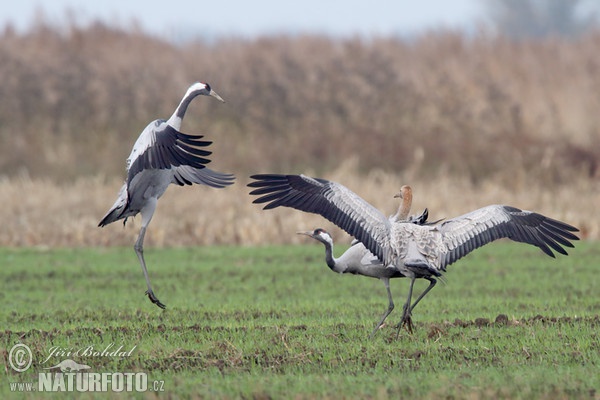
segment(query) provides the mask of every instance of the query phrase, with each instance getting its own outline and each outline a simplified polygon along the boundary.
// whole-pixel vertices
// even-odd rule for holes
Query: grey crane
[[[390,289],[390,278],[399,278],[406,277],[395,268],[388,268],[360,242],[355,239],[350,246],[339,258],[335,258],[333,250],[334,243],[330,234],[320,227],[312,231],[297,233],[308,236],[324,244],[326,255],[325,259],[328,266],[332,271],[342,274],[347,273],[369,277],[378,278],[384,283],[388,298],[388,307],[380,319],[370,336],[371,338],[380,328],[386,319],[395,307]],[[418,224],[425,224],[427,220],[428,214],[427,208],[421,215],[409,217],[412,200],[412,190],[409,186],[403,185],[399,193],[393,197],[402,199],[400,205],[396,214],[390,217],[390,220],[400,222],[412,222]],[[424,295],[423,293],[410,308],[413,309]],[[410,330],[411,328],[411,322],[410,319],[406,321]]]
[[[234,175],[214,171],[204,166],[211,161],[207,157],[212,153],[204,149],[213,142],[201,140],[204,136],[184,134],[180,130],[184,116],[191,101],[199,95],[211,96],[222,102],[225,102],[207,83],[197,82],[189,87],[175,111],[168,120],[159,119],[149,123],[139,136],[126,162],[127,178],[119,193],[115,203],[99,223],[101,227],[121,219],[126,223],[127,219],[141,213],[142,217],[141,228],[134,249],[138,257],[147,285],[147,294],[151,302],[164,309],[166,307],[155,295],[152,289],[143,253],[143,243],[146,230],[154,214],[158,200],[170,184],[183,185],[201,184],[217,188],[221,188],[233,184]]]
[[[411,319],[411,300],[414,283],[417,278],[427,279],[430,283],[418,300],[428,293],[448,266],[474,250],[497,239],[506,238],[536,246],[549,256],[555,257],[554,251],[567,256],[566,247],[573,247],[572,241],[578,240],[576,227],[537,213],[505,205],[490,205],[458,217],[428,225],[421,225],[388,219],[381,212],[343,185],[328,180],[299,175],[261,174],[252,176],[253,181],[247,185],[254,189],[249,194],[259,196],[253,203],[264,204],[264,210],[283,206],[321,215],[357,239],[387,267],[394,269],[411,280],[407,297],[398,329]]]

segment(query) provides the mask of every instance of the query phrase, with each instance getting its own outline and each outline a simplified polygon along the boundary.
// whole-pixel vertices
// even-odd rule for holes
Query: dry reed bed
[[[524,179],[507,186],[491,182],[475,186],[468,181],[447,176],[432,180],[417,181],[404,174],[395,175],[375,170],[364,176],[357,175],[355,164],[351,162],[327,174],[319,176],[342,183],[388,214],[394,213],[398,203],[393,197],[402,184],[409,183],[413,186],[415,194],[413,209],[415,214],[428,206],[432,219],[455,216],[489,204],[502,203],[536,211],[581,227],[583,239],[600,239],[600,214],[594,211],[600,203],[600,192],[597,186],[581,180],[549,189]],[[295,235],[297,231],[322,227],[333,232],[339,242],[347,243],[350,238],[321,217],[286,208],[263,211],[260,206],[251,204],[252,198],[248,195],[247,174],[239,173],[236,184],[222,191],[201,186],[187,187],[171,187],[161,200],[146,238],[148,247],[201,246],[217,244],[244,245],[259,245],[277,243],[306,243],[308,239]],[[2,226],[0,233],[0,246],[132,246],[139,231],[139,217],[130,220],[125,229],[120,222],[98,229],[97,224],[114,200],[122,181],[95,178],[82,179],[70,184],[59,185],[46,180],[13,179],[0,182],[0,219]]]
[[[124,161],[143,126],[156,117],[168,117],[191,81],[208,81],[229,103],[198,100],[191,105],[182,130],[214,139],[212,168],[238,175],[237,185],[221,191],[202,187],[170,189],[161,201],[147,237],[149,246],[182,246],[300,242],[295,230],[333,226],[322,218],[290,210],[263,211],[252,205],[245,184],[250,173],[317,171],[318,175],[343,183],[389,214],[396,208],[392,196],[404,182],[415,187],[415,211],[429,206],[432,218],[450,217],[490,203],[505,203],[538,211],[580,226],[584,238],[598,239],[600,132],[600,32],[571,41],[551,39],[516,43],[482,34],[469,38],[443,31],[406,42],[396,38],[350,39],[335,40],[318,36],[268,37],[252,40],[222,39],[211,45],[199,42],[178,46],[139,33],[96,24],[84,29],[74,26],[57,29],[43,23],[23,35],[6,28],[0,35],[0,180],[0,246],[73,246],[132,245],[140,226],[137,219],[125,228],[117,224],[101,229],[95,225],[112,204],[124,175]]]
[[[412,167],[414,148],[422,154],[421,178],[435,178],[442,170],[482,182],[500,174],[509,177],[524,170],[548,184],[571,182],[574,173],[597,179],[600,154],[600,58],[600,32],[574,40],[548,39],[518,43],[481,34],[468,38],[447,31],[424,35],[409,42],[397,38],[335,39],[320,36],[266,37],[249,40],[231,38],[218,40],[214,45],[198,42],[177,46],[134,31],[126,31],[98,24],[85,28],[74,26],[57,29],[42,23],[23,36],[6,29],[0,36],[0,99],[0,172],[12,177],[24,170],[34,177],[65,181],[85,175],[122,176],[123,161],[137,135],[151,119],[169,116],[188,85],[195,80],[207,80],[229,102],[225,105],[204,99],[192,103],[183,129],[190,133],[206,133],[214,143],[215,159],[226,170],[280,170],[308,168],[328,172],[353,155],[360,154],[360,168],[364,171],[378,168],[399,172]]]

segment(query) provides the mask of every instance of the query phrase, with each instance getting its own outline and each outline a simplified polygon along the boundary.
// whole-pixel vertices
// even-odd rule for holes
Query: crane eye
[[[205,83],[205,87],[208,92],[211,92],[211,88],[209,84],[207,83]]]

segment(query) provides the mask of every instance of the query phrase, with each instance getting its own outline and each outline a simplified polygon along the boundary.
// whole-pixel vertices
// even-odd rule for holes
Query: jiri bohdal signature
[[[88,346],[77,349],[71,349],[59,346],[54,346],[49,349],[49,356],[41,363],[44,364],[52,357],[66,358],[77,357],[130,357],[134,350],[136,349],[137,345],[135,345],[128,350],[124,348],[124,344],[117,347],[114,343],[110,343],[101,350],[93,345]]]

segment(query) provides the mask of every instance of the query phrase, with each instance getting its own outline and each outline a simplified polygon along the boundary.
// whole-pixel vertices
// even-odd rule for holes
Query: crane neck
[[[396,219],[400,221],[404,221],[408,219],[412,204],[412,191],[403,186],[402,191],[402,200],[396,215]]]
[[[328,266],[331,270],[335,272],[340,272],[336,270],[337,261],[333,255],[333,244],[328,242],[323,242],[325,247],[325,253],[326,262]]]
[[[184,117],[189,105],[194,98],[200,94],[197,92],[189,93],[183,98],[174,112],[167,122],[170,126],[178,130],[181,130],[182,121]]]

